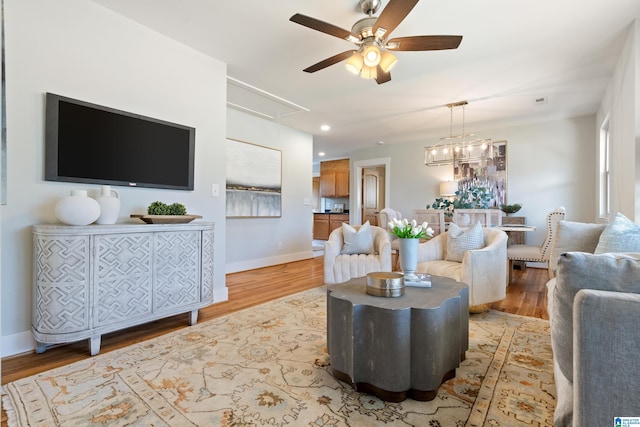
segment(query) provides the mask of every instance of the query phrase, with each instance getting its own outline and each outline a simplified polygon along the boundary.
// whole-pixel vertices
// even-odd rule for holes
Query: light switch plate
[[[217,197],[220,196],[220,191],[219,184],[212,184],[211,192],[211,196],[213,197]]]

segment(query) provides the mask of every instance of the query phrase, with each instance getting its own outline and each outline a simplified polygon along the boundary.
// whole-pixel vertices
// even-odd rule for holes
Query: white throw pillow
[[[342,228],[344,244],[340,254],[371,254],[375,253],[373,245],[373,238],[369,221],[367,221],[357,230],[352,226],[346,223],[342,223]]]
[[[447,236],[447,247],[446,260],[449,261],[462,262],[465,254],[468,250],[482,249],[484,246],[484,239],[482,227],[479,221],[465,231],[453,223],[449,225]]]
[[[563,220],[558,223],[551,250],[551,254],[549,260],[549,268],[555,277],[559,258],[562,253],[571,252],[581,252],[594,253],[599,241],[601,235],[607,224],[600,224],[575,222]]]

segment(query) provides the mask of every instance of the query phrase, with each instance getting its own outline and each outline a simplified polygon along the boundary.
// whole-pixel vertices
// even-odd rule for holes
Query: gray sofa
[[[607,225],[563,221],[559,224],[549,264],[551,279],[547,284],[552,346],[554,355],[554,369],[557,392],[557,404],[554,417],[554,426],[612,426],[614,417],[640,417],[640,253],[599,253],[600,238]]]

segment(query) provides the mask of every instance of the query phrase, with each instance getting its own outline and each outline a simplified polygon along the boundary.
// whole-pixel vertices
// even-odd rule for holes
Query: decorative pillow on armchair
[[[580,252],[594,253],[602,233],[607,226],[606,224],[585,223],[562,220],[558,223],[551,251],[549,262],[549,267],[554,276],[555,274],[559,258],[562,253],[579,251]]]
[[[449,228],[447,233],[446,252],[446,260],[449,261],[462,262],[465,254],[468,250],[482,249],[484,246],[484,239],[482,227],[479,221],[476,224],[465,230],[462,229],[453,223],[449,225]]]
[[[344,243],[343,247],[340,253],[343,254],[371,254],[375,253],[373,242],[373,236],[371,230],[369,221],[367,221],[357,230],[352,226],[346,223],[342,223],[342,228]]]
[[[617,252],[640,252],[640,226],[627,218],[622,213],[617,213],[615,219],[605,228],[600,237],[600,239],[594,253],[599,254]]]
[[[568,380],[573,381],[573,306],[575,295],[582,289],[587,289],[636,293],[640,293],[640,253],[617,253],[591,254],[580,252],[569,252],[561,255],[558,264],[556,283],[553,295],[553,317],[551,336],[554,355],[563,374]]]

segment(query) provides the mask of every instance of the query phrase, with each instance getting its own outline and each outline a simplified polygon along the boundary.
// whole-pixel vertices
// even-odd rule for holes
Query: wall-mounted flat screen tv
[[[194,178],[195,128],[181,125],[53,94],[46,93],[45,143],[45,180],[70,182],[186,190],[193,190]]]

